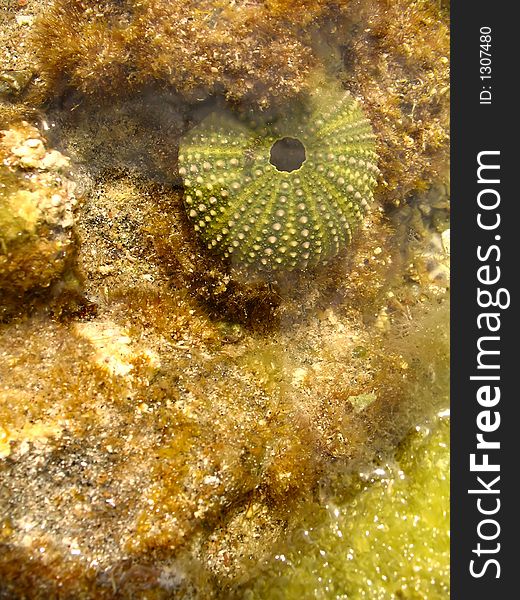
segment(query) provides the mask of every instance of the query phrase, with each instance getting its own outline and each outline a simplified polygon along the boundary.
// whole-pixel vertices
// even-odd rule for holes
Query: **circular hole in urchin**
[[[306,159],[305,147],[297,138],[285,137],[273,143],[270,153],[270,163],[280,171],[291,172],[300,168]]]

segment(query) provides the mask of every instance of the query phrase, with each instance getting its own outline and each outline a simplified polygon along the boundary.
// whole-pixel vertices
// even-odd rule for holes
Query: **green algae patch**
[[[336,492],[336,503],[330,499],[322,509],[320,516],[298,530],[289,545],[289,551],[279,551],[269,568],[244,595],[248,599],[287,599],[298,598],[383,600],[391,598],[441,600],[449,597],[449,420],[441,415],[430,429],[418,428],[407,439],[392,462],[386,463],[360,479],[357,491],[350,500],[338,502],[341,492]]]

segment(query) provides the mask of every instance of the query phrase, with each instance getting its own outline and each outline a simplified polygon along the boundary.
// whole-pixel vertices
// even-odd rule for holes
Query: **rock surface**
[[[64,174],[70,161],[58,151],[48,149],[43,138],[37,129],[25,122],[5,130],[0,130],[0,291],[6,297],[2,303],[5,309],[12,303],[17,301],[29,290],[48,288],[52,283],[57,281],[71,264],[75,253],[75,243],[73,231],[73,211],[76,201],[74,194],[74,185]]]

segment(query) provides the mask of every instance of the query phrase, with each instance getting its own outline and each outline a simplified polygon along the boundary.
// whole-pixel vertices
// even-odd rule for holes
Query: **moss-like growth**
[[[425,191],[435,182],[448,181],[449,133],[449,40],[448,16],[436,3],[429,0],[351,0],[342,11],[346,22],[340,43],[346,72],[344,76],[347,87],[364,99],[366,108],[379,139],[378,151],[385,182],[381,197],[396,204],[405,202],[413,191]],[[337,31],[332,34],[337,40]]]
[[[379,138],[378,148],[384,179],[380,194],[383,200],[399,204],[415,191],[427,190],[433,180],[447,180],[449,116],[449,37],[446,12],[430,0],[354,0],[347,2],[276,1],[258,4],[212,0],[179,3],[156,0],[117,2],[106,0],[72,1],[57,0],[37,25],[35,38],[44,77],[53,96],[68,88],[96,97],[115,98],[152,89],[168,89],[191,101],[199,101],[217,92],[234,101],[261,107],[280,105],[313,86],[313,69],[325,63],[362,102]]]
[[[309,505],[307,518],[292,537],[288,545],[279,549],[268,570],[247,590],[236,596],[250,600],[263,598],[281,600],[306,597],[311,593],[313,597],[328,599],[348,597],[354,600],[384,600],[389,598],[445,600],[449,595],[449,419],[437,418],[431,429],[425,428],[410,435],[395,459],[367,472],[353,485],[348,476],[336,480],[337,491],[324,502],[325,506]],[[349,492],[345,499],[345,484]]]
[[[224,91],[229,98],[249,99],[261,106],[293,95],[304,88],[310,61],[310,51],[295,34],[295,27],[286,19],[276,19],[267,14],[261,5],[223,0],[176,2],[157,0],[115,2],[108,0],[81,1],[57,0],[38,26],[36,41],[41,49],[41,65],[49,83],[55,89],[63,82],[87,94],[107,96],[126,94],[153,84],[171,87],[191,99],[198,99],[216,91]]]

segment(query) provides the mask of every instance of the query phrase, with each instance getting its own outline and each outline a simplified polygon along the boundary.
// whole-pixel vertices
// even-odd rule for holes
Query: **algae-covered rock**
[[[294,94],[305,88],[311,57],[309,49],[296,34],[296,27],[287,19],[274,19],[259,3],[206,0],[179,1],[147,0],[143,2],[83,1],[56,0],[38,26],[36,41],[41,50],[40,63],[48,81],[54,87],[64,83],[87,94],[99,96],[115,96],[128,93],[156,83],[170,86],[190,99],[200,99],[215,91],[224,91],[230,98],[241,99],[247,98],[259,105],[266,105]]]
[[[355,0],[344,3],[343,12],[345,28],[333,29],[331,37],[340,39],[342,55],[345,71],[342,75],[346,86],[357,95],[362,97],[379,141],[378,149],[384,181],[383,199],[393,204],[403,204],[415,190],[425,192],[433,182],[448,182],[449,134],[449,14],[442,9],[439,3],[427,0]]]
[[[446,338],[439,329],[445,307],[420,324],[421,333],[431,344],[417,365],[410,360],[425,343],[414,333],[395,331],[400,343],[375,336],[352,311],[347,318],[332,309],[297,321],[298,326],[283,328],[274,338],[248,334],[245,330],[233,338],[225,328],[209,320],[184,291],[165,288],[159,272],[152,280],[134,281],[132,289],[124,274],[119,290],[114,276],[93,318],[63,325],[38,316],[0,329],[0,420],[2,431],[1,507],[4,526],[0,572],[10,590],[26,591],[39,598],[56,592],[58,583],[69,595],[113,598],[112,581],[128,597],[151,589],[160,598],[169,596],[173,580],[180,597],[188,597],[193,585],[199,598],[210,598],[253,576],[258,559],[267,559],[288,526],[293,529],[298,522],[298,508],[333,465],[345,465],[354,458],[361,463],[394,447],[406,428],[444,399],[434,386],[435,399],[425,392],[425,381],[445,389]],[[21,579],[29,562],[38,561],[38,579]],[[362,407],[357,400],[364,395],[372,399]],[[28,514],[33,525],[26,528]]]
[[[73,218],[73,209],[75,202],[72,183],[63,174],[69,160],[56,150],[48,150],[42,137],[37,129],[24,122],[0,133],[0,289],[8,296],[19,295],[31,289],[48,287],[52,282],[59,278],[70,264],[74,253]]]
[[[243,590],[239,597],[252,599],[287,600],[303,598],[369,600],[385,600],[389,598],[443,600],[449,597],[449,559],[450,553],[449,520],[449,420],[443,412],[429,427],[418,428],[403,445],[394,460],[364,473],[354,486],[347,475],[339,476],[334,484],[335,494],[328,498],[320,509],[309,507],[309,515],[293,535],[290,543],[279,549],[269,568],[250,589]]]
[[[32,31],[36,16],[45,11],[48,7],[50,0],[27,1],[23,0],[0,0],[0,129],[6,129],[10,124],[23,120],[32,121],[37,115],[36,107],[33,103],[25,102],[25,97],[40,88],[41,81],[38,77],[36,67],[37,53],[32,42]]]
[[[33,75],[32,71],[28,70],[6,70],[1,72],[0,73],[0,100],[4,97],[9,98],[15,98],[23,93],[30,81]]]
[[[72,1],[56,0],[34,27],[37,60],[51,97],[61,96],[67,90],[102,99],[125,98],[132,94],[168,90],[195,104],[215,94],[259,110],[271,106],[282,106],[296,97],[304,96],[312,87],[314,73],[325,68],[360,99],[377,135],[383,180],[380,192],[382,200],[400,205],[416,190],[425,191],[433,179],[446,181],[449,131],[449,41],[448,14],[439,4],[428,0],[363,0],[311,3],[304,0],[277,0],[264,3],[222,0],[171,2],[160,0],[121,3],[108,0]]]

